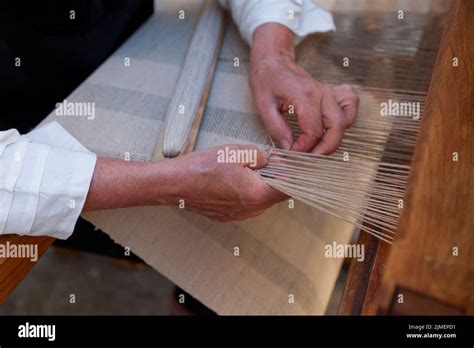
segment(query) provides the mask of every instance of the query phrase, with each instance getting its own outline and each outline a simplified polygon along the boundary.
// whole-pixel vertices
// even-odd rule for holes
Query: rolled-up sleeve
[[[296,37],[296,43],[309,34],[317,32],[326,32],[336,30],[334,22],[331,14],[318,6],[310,0],[219,0],[222,6],[230,11],[233,19],[239,29],[242,36],[250,46],[252,43],[252,37],[254,32],[257,27],[265,23],[278,23],[287,27],[292,30]]]
[[[38,236],[50,236],[61,239],[66,239],[72,234],[76,222],[84,205],[92,178],[97,156],[89,151],[56,122],[52,122],[29,133],[22,136],[15,130],[0,131],[0,234],[14,234]]]

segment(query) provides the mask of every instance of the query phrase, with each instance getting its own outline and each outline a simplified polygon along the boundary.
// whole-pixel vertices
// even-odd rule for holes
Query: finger
[[[311,152],[318,155],[329,155],[337,150],[341,142],[344,135],[345,128],[337,127],[332,127],[327,130],[325,134],[321,140]]]
[[[322,100],[322,109],[324,124],[326,131],[321,140],[312,151],[313,153],[318,154],[328,155],[336,151],[342,140],[346,128],[348,124],[348,122],[343,112],[338,105],[333,95],[331,90],[328,89],[324,94]]]
[[[352,126],[354,123],[356,119],[358,110],[358,101],[357,103],[346,105],[348,106],[342,107],[342,109],[348,121],[348,127]]]
[[[301,132],[291,149],[295,151],[309,152],[319,141],[323,134],[323,125],[321,115],[321,108],[316,96],[308,98],[305,98],[297,103],[296,110],[298,117],[298,122]]]
[[[333,88],[333,94],[336,101],[344,113],[349,124],[347,125],[349,126],[353,125],[356,119],[359,105],[359,97],[355,91],[354,91],[350,85],[339,85],[334,87]]]
[[[268,154],[262,149],[256,146],[252,145],[247,145],[249,146],[244,146],[244,148],[249,150],[248,160],[247,161],[244,165],[247,167],[249,167],[254,170],[259,169],[264,167],[268,164],[269,158]]]
[[[278,110],[277,105],[273,97],[269,96],[267,97],[263,97],[259,100],[257,102],[258,109],[265,128],[267,132],[271,137],[278,145],[284,149],[290,149],[293,142],[293,138],[292,131],[290,127],[284,118]]]
[[[220,146],[216,148],[217,152],[218,161],[223,162],[227,162],[226,160],[232,159],[233,163],[239,164],[245,167],[249,167],[251,169],[258,169],[263,167],[267,165],[269,160],[268,155],[264,150],[255,145],[240,145],[233,144],[229,145]]]

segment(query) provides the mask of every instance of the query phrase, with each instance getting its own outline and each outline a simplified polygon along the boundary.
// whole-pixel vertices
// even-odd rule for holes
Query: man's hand
[[[251,54],[251,71],[249,77],[249,83],[254,95],[258,110],[265,126],[270,135],[282,148],[298,151],[311,152],[319,154],[329,154],[335,151],[341,142],[344,132],[355,120],[359,100],[357,94],[347,85],[332,87],[322,84],[315,80],[296,64],[293,41],[294,37],[293,33],[283,25],[272,23],[268,23],[258,27],[254,33]],[[281,113],[291,111],[292,108],[295,112],[301,132],[300,137],[294,141],[291,129]]]
[[[175,159],[175,183],[167,202],[177,205],[180,199],[184,200],[186,208],[206,216],[214,220],[224,222],[236,220],[243,220],[260,214],[274,204],[288,197],[270,187],[259,178],[254,170],[265,166],[268,161],[266,153],[253,146],[226,145],[195,152]],[[231,151],[248,151],[247,154],[253,153],[257,165],[252,169],[248,166],[252,163],[218,163],[218,151],[223,151],[226,147]]]
[[[119,160],[99,158],[96,167],[84,210],[90,210],[107,209],[147,205],[170,205],[178,207],[182,199],[185,208],[197,212],[214,220],[223,222],[235,220],[241,220],[258,215],[271,206],[288,197],[264,183],[258,176],[254,170],[265,166],[268,160],[267,155],[262,151],[253,146],[226,145],[199,151],[177,158],[151,163],[130,162]],[[252,152],[252,157],[246,157],[257,161],[250,163],[220,163],[218,159],[218,151],[227,148],[231,150],[243,150]]]

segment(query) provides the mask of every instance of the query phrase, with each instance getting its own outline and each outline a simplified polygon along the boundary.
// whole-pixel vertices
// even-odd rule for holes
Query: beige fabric
[[[324,314],[343,260],[324,257],[324,246],[333,242],[344,243],[349,241],[353,230],[352,226],[297,202],[294,209],[289,209],[286,203],[274,207],[261,216],[244,222],[225,224],[212,222],[196,214],[173,207],[147,207],[112,210],[84,214],[85,218],[110,235],[112,239],[131,250],[159,272],[220,314]],[[70,102],[95,102],[96,118],[89,120],[82,117],[58,117],[52,113],[44,122],[55,120],[59,122],[84,145],[101,156],[124,158],[129,154],[132,160],[150,160],[168,102],[196,20],[199,6],[194,3],[181,4],[174,1],[161,6],[160,11],[143,25],[135,34],[77,89],[66,99]],[[210,97],[197,143],[197,149],[227,143],[265,143],[267,138],[254,107],[246,78],[248,67],[248,48],[242,41],[235,26],[231,25],[227,31]],[[186,9],[186,20],[178,21],[177,9]],[[233,66],[233,57],[240,57],[241,65],[237,68]],[[234,247],[239,247],[240,256],[234,256]],[[130,67],[123,65],[126,58],[130,58]],[[294,303],[289,303],[289,296],[294,295]]]
[[[170,207],[125,209],[89,214],[85,217],[108,233],[116,242],[129,247],[153,267],[215,311],[221,314],[323,314],[329,300],[340,266],[341,259],[328,259],[324,257],[324,245],[333,241],[347,242],[352,227],[298,203],[292,212],[284,205],[276,206],[261,216],[244,222],[221,225],[189,212]],[[289,304],[289,294],[294,294],[295,304]],[[240,256],[234,256],[234,247],[239,247]]]

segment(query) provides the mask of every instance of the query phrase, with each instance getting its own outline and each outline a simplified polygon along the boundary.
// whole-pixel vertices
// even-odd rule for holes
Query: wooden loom
[[[363,171],[367,163],[363,161],[346,168],[344,162],[340,158],[339,153],[333,156],[334,161],[329,161],[323,156],[316,156],[293,153],[276,149],[270,149],[271,154],[278,157],[278,161],[261,170],[261,176],[267,183],[300,200],[326,212],[349,221],[351,217],[359,218],[365,213],[362,223],[355,222],[361,229],[369,233],[370,237],[362,233],[358,242],[365,245],[367,240],[375,243],[380,250],[386,249],[376,238],[390,243],[395,238],[390,233],[390,228],[396,228],[398,217],[397,208],[389,208],[397,198],[403,198],[404,190],[407,183],[411,158],[419,129],[423,129],[419,139],[423,139],[424,134],[432,121],[430,113],[434,107],[428,103],[423,123],[398,120],[388,122],[379,121],[375,118],[369,118],[356,123],[356,131],[349,131],[338,152],[347,150],[353,154],[357,160],[380,160],[382,165],[377,165],[373,172],[369,171],[369,176],[375,177],[375,181],[371,185],[371,191],[378,190],[383,193],[372,194],[368,202],[364,203],[364,210],[360,213],[359,201],[355,202],[356,207],[345,202],[356,196],[357,181],[349,179],[336,180],[336,177],[351,176],[353,171]],[[439,78],[436,74],[445,75],[453,68],[453,54],[450,59],[444,51],[449,42],[453,41],[459,43],[466,42],[467,38],[448,37],[453,35],[451,26],[458,25],[463,22],[459,18],[463,13],[470,13],[466,3],[454,2],[441,45],[437,64],[433,72],[433,78],[429,95],[440,94],[434,101],[432,95],[427,102],[432,104],[439,103],[442,99],[441,92],[437,91]],[[393,299],[401,294],[407,297],[408,305],[402,306],[395,306],[396,301],[392,300],[390,306],[385,302],[384,312],[392,312],[409,313],[415,311],[430,309],[443,310],[447,308],[451,296],[442,300],[443,304],[436,306],[430,296],[420,298],[410,286],[402,287],[397,291],[392,283],[392,289],[385,289]],[[372,262],[365,263],[361,266],[357,262],[353,261],[341,308],[340,313],[357,313],[356,305],[362,314],[360,303],[351,303],[353,291],[353,276],[363,267],[367,273],[367,265],[373,266]],[[429,81],[430,71],[426,75],[415,79],[405,75],[409,86],[405,86],[402,94],[405,99],[418,101],[424,103],[423,81]],[[469,291],[474,289],[472,282],[472,276],[462,280],[468,285],[466,294],[462,296],[461,301],[462,305],[454,305],[455,313],[461,313],[466,311],[464,305],[472,302]],[[357,284],[359,302],[367,295],[371,296],[371,300],[375,300],[376,284],[366,284],[362,282]],[[171,109],[172,113],[167,112],[167,126],[169,127],[174,116],[174,126],[184,123],[176,114],[176,100]],[[380,140],[379,135],[390,128],[388,140],[386,139],[385,149],[381,150],[377,144]],[[404,210],[415,209],[409,195]],[[215,50],[208,50],[208,61],[215,61]],[[436,40],[429,42],[422,42],[422,45],[436,46]],[[179,82],[174,94],[182,95]],[[290,120],[290,125],[298,132],[295,120]],[[379,97],[383,100],[385,90],[380,88]],[[363,187],[359,199],[363,200],[365,195]],[[201,117],[203,112],[199,112],[195,114],[198,121]],[[213,41],[213,37],[220,41],[220,35],[214,35],[209,41]],[[202,94],[207,95],[208,87],[204,93],[197,93],[198,99]],[[427,254],[421,254],[421,258],[431,258]],[[188,144],[192,149],[194,137]],[[341,80],[336,76],[333,81],[337,83]],[[373,129],[376,135],[371,134],[367,129]],[[208,80],[212,78],[212,68],[209,73]],[[328,76],[323,75],[323,81],[327,82]],[[421,151],[420,147],[418,139],[417,153]],[[466,58],[462,61],[469,61],[469,51]],[[390,184],[396,181],[400,183],[396,186]],[[360,137],[372,137],[372,139],[360,139]],[[360,282],[363,277],[359,276],[356,280]],[[468,70],[468,77],[470,65],[464,65]],[[335,184],[341,189],[337,193]],[[335,209],[331,209],[333,205],[339,206]],[[442,117],[443,113],[439,113],[437,117]],[[188,120],[186,124],[190,125],[192,121]],[[376,301],[371,301],[372,308]],[[420,73],[414,69],[410,72]],[[450,248],[446,247],[445,251],[449,252]],[[184,67],[182,71],[186,70],[186,61]],[[168,128],[164,131],[172,133]],[[465,239],[469,238],[466,231]],[[367,245],[372,252],[371,245]],[[460,121],[469,121],[461,118]],[[416,170],[411,179],[416,175]],[[374,113],[373,109],[368,113]],[[172,137],[176,137],[175,131]],[[345,193],[349,189],[350,194]],[[449,93],[447,88],[445,93]],[[360,293],[365,290],[365,294]]]
[[[469,227],[473,227],[472,216],[469,216],[469,201],[472,207],[472,190],[469,185],[469,179],[473,173],[472,165],[467,159],[472,157],[472,120],[470,116],[469,102],[472,91],[472,46],[461,51],[463,44],[469,44],[469,36],[473,34],[472,20],[473,6],[466,1],[455,1],[449,17],[437,64],[434,71],[426,108],[416,150],[412,176],[409,182],[404,214],[399,224],[399,235],[405,236],[393,246],[392,259],[399,258],[387,264],[385,257],[389,250],[387,246],[368,235],[362,233],[358,242],[365,244],[371,255],[366,255],[368,262],[361,264],[354,262],[351,267],[340,313],[370,314],[378,311],[377,299],[379,293],[385,296],[380,302],[382,312],[396,312],[392,299],[397,293],[394,288],[399,287],[407,294],[406,299],[412,301],[417,298],[416,293],[422,293],[427,298],[435,299],[443,304],[440,308],[454,308],[461,312],[472,312],[472,266],[467,255],[472,252],[472,240],[469,240]],[[0,292],[3,300],[29,269],[29,263],[16,260],[6,260],[2,267]],[[447,272],[441,280],[445,285],[437,285],[434,291],[429,285],[432,281],[434,272],[441,267],[447,258],[438,258],[440,241],[444,241],[443,245],[462,244],[460,255],[457,259],[449,259],[449,267],[457,272]],[[446,145],[450,145],[466,160],[455,163],[456,167],[446,169],[446,164],[452,164],[445,158],[428,153],[429,160],[422,155],[427,150],[436,150],[441,143],[440,139],[445,139]],[[446,192],[447,199],[441,202],[434,199],[426,201],[426,196],[430,197],[434,194],[430,187],[438,187],[441,179],[450,177],[450,173],[457,185],[446,187],[439,187],[440,192]],[[457,213],[452,215],[449,220],[436,221],[440,228],[428,223],[430,216],[423,212],[437,212],[438,219],[443,216],[443,209],[453,209],[457,207],[462,214]],[[403,266],[407,264],[412,268],[414,263],[431,272],[426,277],[415,275],[415,281],[407,274],[402,280]],[[466,138],[454,137],[446,130],[458,130],[462,125],[467,133]],[[383,283],[384,287],[380,287],[382,269],[385,264],[390,265],[392,271],[387,270],[388,280]],[[41,241],[40,248],[44,252],[53,239],[38,237],[33,242]],[[442,110],[460,110],[451,119],[445,119]],[[459,59],[460,65],[455,70],[450,63],[454,52]],[[24,243],[33,239],[28,237],[4,237],[12,241],[18,238]],[[423,179],[428,180],[423,187],[419,182],[423,175],[417,172],[433,174]],[[418,236],[410,239],[416,247],[413,252],[411,243],[401,243],[411,235]],[[425,217],[424,224],[412,221],[414,215],[420,217]],[[415,183],[425,190],[418,194],[413,193]],[[451,234],[445,232],[457,224],[461,227]],[[453,98],[453,105],[442,104],[448,96]],[[453,284],[454,290],[446,292],[446,284]],[[431,233],[431,238],[424,238],[420,231],[424,231],[426,237]],[[449,158],[455,150],[444,153]],[[407,311],[408,306],[400,306],[401,310]],[[421,201],[423,205],[414,204],[414,200]],[[434,255],[428,263],[424,258]],[[460,31],[461,25],[467,34]],[[429,226],[435,226],[434,230],[430,231]],[[440,102],[443,109],[436,107]],[[400,233],[402,225],[405,232]],[[415,312],[418,307],[411,307]],[[458,193],[467,190],[463,195]],[[458,295],[453,297],[453,291]]]
[[[366,234],[361,234],[358,241],[369,250],[367,262],[363,264],[352,261],[339,312],[341,314],[433,314],[454,315],[474,313],[474,262],[471,258],[474,253],[474,239],[472,233],[474,229],[474,138],[473,97],[474,19],[474,3],[470,1],[456,0],[451,5],[430,84],[424,113],[412,162],[412,169],[405,196],[405,206],[398,224],[396,243],[391,247]],[[453,161],[454,152],[463,157],[463,161]],[[463,251],[457,256],[453,255],[453,247]],[[454,57],[461,63],[453,68]],[[403,294],[403,304],[398,301]]]

